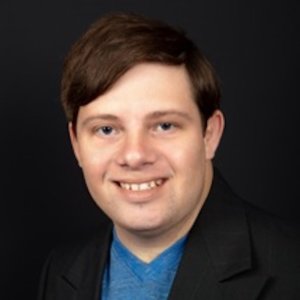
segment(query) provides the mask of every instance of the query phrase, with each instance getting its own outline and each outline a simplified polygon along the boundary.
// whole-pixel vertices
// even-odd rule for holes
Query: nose
[[[118,152],[117,162],[120,166],[128,168],[134,170],[139,170],[147,165],[150,165],[154,163],[156,159],[155,151],[153,145],[150,140],[145,133],[141,132],[134,132],[125,136],[122,142],[119,153]]]

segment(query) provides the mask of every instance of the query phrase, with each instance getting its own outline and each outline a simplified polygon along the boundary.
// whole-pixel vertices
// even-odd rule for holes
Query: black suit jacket
[[[169,300],[252,300],[256,299],[275,300],[300,300],[300,247],[299,236],[288,227],[273,217],[255,208],[239,199],[231,190],[219,174],[215,172],[212,188],[206,201],[189,235],[182,259],[169,296]],[[38,300],[100,300],[102,276],[108,256],[110,247],[112,226],[109,222],[102,227],[98,237],[87,242],[63,248],[53,251],[45,265],[41,279]]]

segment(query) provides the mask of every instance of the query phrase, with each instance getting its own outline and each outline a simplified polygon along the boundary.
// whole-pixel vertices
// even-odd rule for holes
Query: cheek
[[[102,198],[103,198],[103,192],[105,191],[104,187],[103,183],[104,184],[107,172],[107,166],[106,161],[97,155],[89,155],[83,161],[81,166],[86,185],[88,189],[90,194],[99,206],[97,199]]]
[[[109,160],[108,154],[103,151],[96,149],[88,149],[88,148],[83,151],[81,151],[81,166],[84,174],[86,178],[97,176],[97,177],[102,176],[101,174],[105,173]]]
[[[173,165],[183,170],[190,169],[194,169],[195,167],[200,165],[204,163],[205,159],[205,151],[204,144],[200,141],[195,140],[197,139],[190,139],[189,141],[183,142],[178,145],[177,145],[168,151],[168,156]]]

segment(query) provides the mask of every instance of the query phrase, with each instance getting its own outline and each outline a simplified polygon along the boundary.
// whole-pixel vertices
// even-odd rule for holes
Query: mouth
[[[140,183],[134,182],[136,183],[128,182],[116,182],[119,186],[122,189],[130,191],[145,191],[154,189],[159,187],[163,184],[165,180],[161,178],[159,179],[143,182],[138,182]]]

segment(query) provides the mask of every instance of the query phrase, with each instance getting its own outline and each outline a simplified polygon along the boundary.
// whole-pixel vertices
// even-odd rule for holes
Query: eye
[[[157,125],[157,129],[160,131],[168,131],[174,128],[175,126],[175,125],[169,122],[164,122],[160,123]]]
[[[113,127],[109,126],[102,126],[96,129],[96,133],[100,134],[101,135],[107,136],[112,135],[115,131],[115,129]]]

